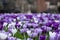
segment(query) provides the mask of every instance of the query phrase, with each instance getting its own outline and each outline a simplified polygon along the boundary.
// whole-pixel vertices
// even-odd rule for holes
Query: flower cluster
[[[60,14],[53,14],[47,13],[49,14],[43,13],[42,14],[40,13],[38,14],[0,14],[0,40],[60,40]]]

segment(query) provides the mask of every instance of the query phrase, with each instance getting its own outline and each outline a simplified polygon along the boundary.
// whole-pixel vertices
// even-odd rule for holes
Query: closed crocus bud
[[[51,40],[55,40],[56,34],[56,32],[51,32],[50,30],[49,35],[49,39]]]
[[[21,27],[23,25],[21,21],[18,22],[18,23]]]
[[[31,30],[27,30],[27,34],[30,35],[31,34]]]
[[[27,40],[34,40],[31,38],[27,38]]]

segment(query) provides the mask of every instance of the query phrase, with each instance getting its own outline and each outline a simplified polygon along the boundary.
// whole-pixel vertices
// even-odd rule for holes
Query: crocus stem
[[[24,32],[24,40],[26,40],[26,36]]]

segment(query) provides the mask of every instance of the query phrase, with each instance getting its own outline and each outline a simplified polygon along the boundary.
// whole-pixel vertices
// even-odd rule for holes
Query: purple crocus
[[[40,39],[38,40],[46,40],[46,35],[40,35]]]
[[[0,30],[4,29],[3,28],[3,22],[5,21],[1,20],[0,21]]]
[[[19,30],[21,31],[19,32],[24,33],[26,32],[30,29],[25,28]]]
[[[41,28],[37,28],[33,31],[40,34],[42,33],[42,29]]]

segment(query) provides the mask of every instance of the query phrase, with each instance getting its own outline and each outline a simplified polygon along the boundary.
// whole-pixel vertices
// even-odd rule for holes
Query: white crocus
[[[49,35],[49,39],[51,40],[55,40],[56,34],[55,32],[51,32],[50,30]]]
[[[11,29],[11,31],[13,34],[14,35],[17,31],[17,29]]]
[[[18,22],[18,25],[19,23],[22,27],[22,22]]]
[[[8,23],[6,22],[4,22],[3,25],[4,26],[6,27]]]
[[[4,33],[0,33],[0,39],[5,40],[8,36],[8,35]]]
[[[37,17],[40,17],[41,15],[42,14],[37,14]]]
[[[8,26],[8,28],[11,27],[15,27],[16,22],[15,24],[15,22],[11,22]]]
[[[30,37],[31,34],[31,30],[28,30],[27,33]]]
[[[60,22],[59,20],[55,20],[55,22]]]

